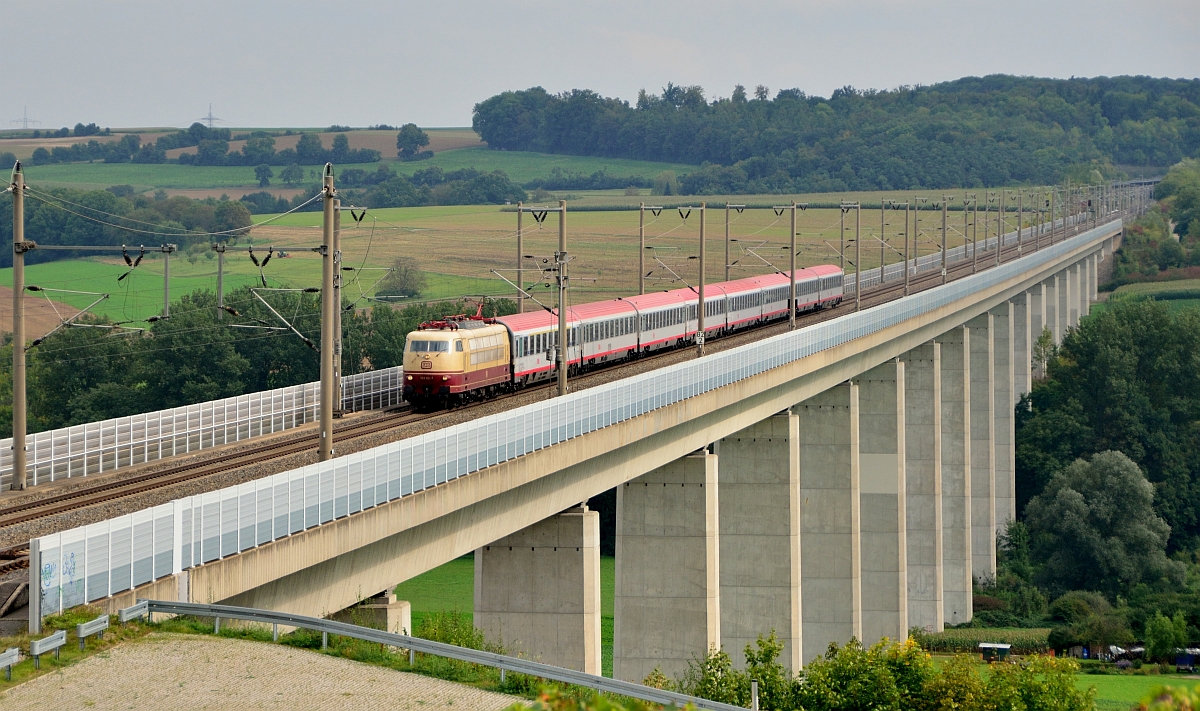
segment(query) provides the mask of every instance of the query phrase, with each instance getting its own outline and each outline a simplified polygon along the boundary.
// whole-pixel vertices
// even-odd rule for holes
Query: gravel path
[[[0,695],[0,706],[15,711],[53,708],[198,710],[276,708],[291,711],[338,709],[379,711],[383,709],[452,709],[456,711],[492,711],[506,708],[522,699],[446,681],[370,665],[280,645],[239,640],[185,635],[155,634],[143,641],[122,645],[54,673],[39,677]]]

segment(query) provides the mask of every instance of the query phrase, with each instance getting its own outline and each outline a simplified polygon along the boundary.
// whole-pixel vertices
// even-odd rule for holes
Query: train
[[[513,391],[556,377],[556,352],[558,337],[558,313],[541,310],[492,318],[478,314],[456,316],[424,323],[408,334],[404,351],[404,398],[416,409],[447,408]],[[567,310],[568,343],[566,357],[569,375],[635,359],[654,352],[696,343],[698,334],[698,293],[690,287],[577,305]],[[788,271],[705,285],[704,341],[788,318]],[[820,265],[795,271],[796,311],[802,313],[835,306],[843,300],[843,270],[836,265]]]

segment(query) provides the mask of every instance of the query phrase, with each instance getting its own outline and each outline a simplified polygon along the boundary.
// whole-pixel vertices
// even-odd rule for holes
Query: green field
[[[452,561],[399,585],[395,590],[398,599],[410,601],[412,607],[414,628],[418,626],[421,619],[432,612],[456,612],[469,614],[473,612],[474,586],[474,557],[468,556]],[[602,647],[602,674],[612,677],[613,643],[613,605],[615,570],[615,558],[602,556],[600,564],[601,569]]]
[[[1075,681],[1078,688],[1085,689],[1094,685],[1097,690],[1096,711],[1126,711],[1146,697],[1157,687],[1165,685],[1180,687],[1189,687],[1197,685],[1197,679],[1176,676],[1172,674],[1164,675],[1097,675],[1079,674]]]
[[[47,186],[91,188],[128,184],[142,190],[163,189],[230,189],[230,196],[236,198],[245,192],[258,191],[253,167],[199,166],[172,164],[111,164],[96,162],[25,167],[29,184]],[[651,178],[665,170],[674,170],[682,174],[693,170],[695,166],[655,162],[492,150],[484,146],[443,151],[424,161],[405,163],[390,161],[383,162],[401,174],[410,175],[416,171],[435,166],[447,171],[471,167],[486,172],[502,170],[512,179],[520,183],[547,176],[556,167],[568,172],[589,174],[602,170],[614,176],[635,176]],[[338,165],[339,170],[351,168],[374,170],[382,163]],[[318,170],[318,166],[306,166],[307,171]],[[276,188],[284,186],[277,180],[271,186]]]
[[[65,290],[28,294],[30,298],[49,298],[82,309],[98,298],[82,291],[110,295],[91,311],[117,321],[139,321],[161,313],[163,300],[163,260],[161,254],[147,254],[138,269],[120,283],[116,279],[128,269],[117,259],[94,258],[58,261],[31,265],[26,268],[26,283],[50,289]],[[302,253],[286,259],[272,259],[265,269],[269,286],[301,288],[320,285],[321,260],[316,254]],[[180,254],[172,256],[170,267],[171,300],[198,289],[216,290],[217,262],[200,255],[192,262]],[[430,300],[456,297],[460,295],[497,293],[498,287],[496,281],[466,276],[426,272],[428,287],[422,297]],[[261,286],[257,270],[245,254],[228,252],[224,282],[227,293],[243,285]],[[371,286],[383,273],[363,271],[359,282],[347,275],[343,294],[350,301],[372,292]],[[0,286],[12,286],[12,269],[0,269]],[[359,306],[367,306],[373,302],[362,300]]]

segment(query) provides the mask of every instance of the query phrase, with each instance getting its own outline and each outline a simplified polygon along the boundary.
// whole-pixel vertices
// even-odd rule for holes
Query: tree
[[[1057,348],[1054,342],[1053,334],[1048,327],[1044,327],[1042,332],[1034,343],[1033,349],[1032,360],[1034,367],[1036,373],[1043,376],[1046,374],[1046,367],[1049,361],[1053,359],[1057,352]]]
[[[421,149],[429,144],[430,140],[427,134],[413,123],[403,124],[398,133],[396,145],[398,150],[398,157],[402,160],[410,160],[415,158],[421,153]]]
[[[1154,617],[1146,621],[1144,637],[1147,657],[1153,661],[1166,662],[1174,661],[1176,650],[1185,646],[1188,642],[1187,629],[1187,622],[1182,612],[1176,612],[1173,618],[1169,618],[1156,611]]]
[[[425,289],[427,284],[425,275],[420,269],[415,257],[402,256],[397,258],[393,263],[391,272],[381,280],[376,293],[382,296],[397,296],[416,297]]]
[[[310,133],[304,133],[299,138],[295,149],[299,164],[307,165],[311,165],[323,163],[327,161],[329,157],[328,153],[324,148],[320,139],[316,134]]]
[[[272,168],[269,165],[263,164],[255,167],[255,173],[259,187],[268,187],[270,184],[270,178],[274,176]]]
[[[332,147],[330,153],[331,160],[334,162],[343,162],[351,151],[348,138],[344,133],[339,133],[334,137]]]
[[[1141,582],[1154,583],[1166,581],[1177,585],[1183,583],[1183,564],[1166,559],[1165,550],[1170,528],[1153,510],[1154,489],[1134,462],[1123,454],[1109,451],[1096,454],[1090,462],[1079,460],[1054,476],[1043,492],[1031,500],[1026,509],[1026,520],[1032,534],[1034,555],[1043,565],[1038,581],[1049,590],[1098,590],[1114,596]]]
[[[304,171],[298,163],[293,163],[282,170],[280,174],[280,178],[285,183],[289,185],[294,185],[304,180]]]

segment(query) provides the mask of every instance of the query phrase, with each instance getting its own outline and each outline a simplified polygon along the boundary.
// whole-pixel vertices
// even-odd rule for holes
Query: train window
[[[455,352],[463,352],[463,341],[460,339],[455,341]]]

